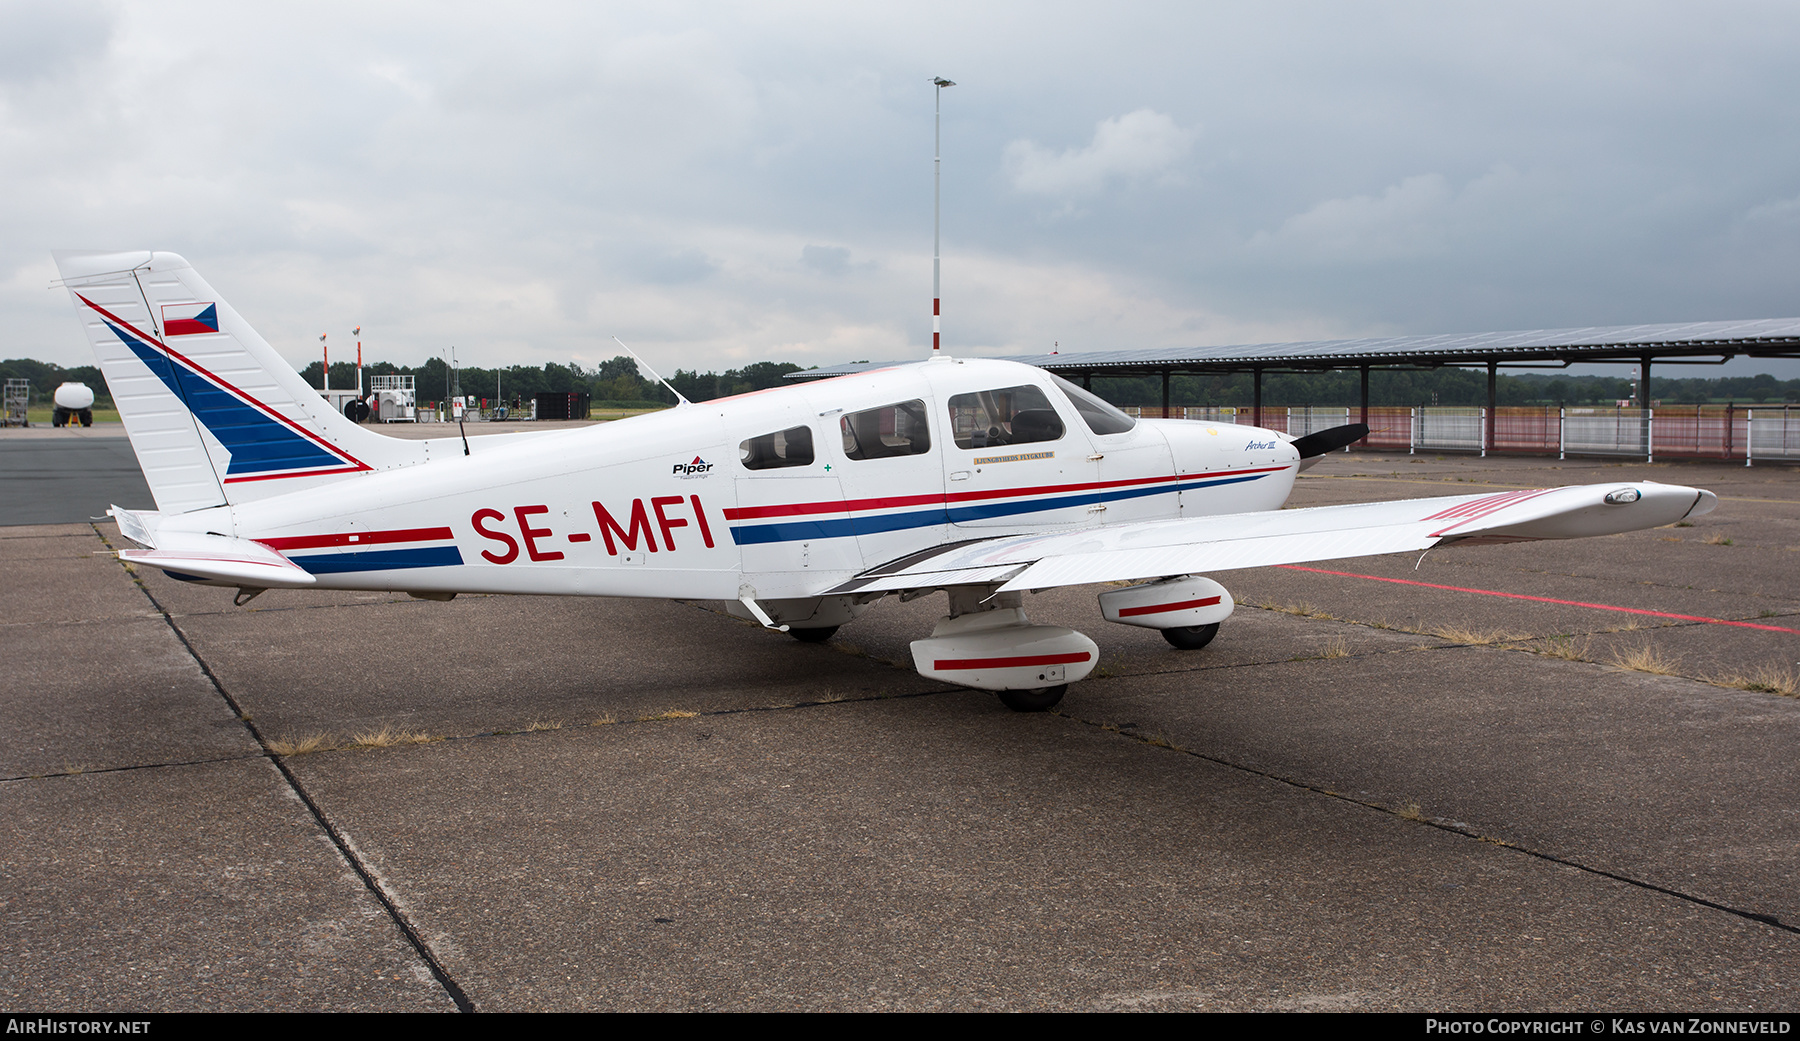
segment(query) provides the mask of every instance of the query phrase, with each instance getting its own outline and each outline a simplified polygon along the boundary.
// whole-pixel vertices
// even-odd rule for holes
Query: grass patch
[[[1730,546],[1734,544],[1732,539],[1722,534],[1715,534],[1709,536],[1702,540],[1703,544],[1721,546]]]
[[[1615,652],[1611,662],[1615,665],[1629,670],[1658,675],[1679,675],[1679,665],[1676,660],[1665,657],[1662,652],[1652,645],[1646,644],[1637,648]]]
[[[1715,678],[1711,682],[1723,686],[1750,691],[1778,694],[1791,697],[1800,695],[1800,673],[1766,664],[1749,673],[1734,673]]]
[[[1348,648],[1347,642],[1343,636],[1334,636],[1321,647],[1319,657],[1329,659],[1343,658],[1350,657],[1351,653]]]
[[[360,733],[353,736],[346,747],[363,748],[387,748],[401,745],[429,743],[441,739],[425,733],[399,730],[389,726],[383,726],[379,730]]]
[[[638,717],[639,722],[697,718],[700,714],[694,711],[676,710],[670,710],[661,713]]]
[[[314,734],[304,738],[296,739],[276,739],[268,742],[269,749],[272,754],[283,757],[307,754],[324,750],[329,750],[335,746],[331,737],[325,734]]]
[[[1422,807],[1417,802],[1408,804],[1397,811],[1399,816],[1410,821],[1422,822],[1426,819],[1422,811]]]
[[[1694,523],[1687,521],[1679,521],[1673,526],[1679,528],[1690,528],[1694,527]]]
[[[1591,639],[1586,637],[1578,640],[1571,635],[1549,637],[1542,641],[1537,648],[1538,652],[1546,656],[1573,661],[1588,661]]]
[[[51,427],[54,416],[54,405],[34,405],[27,408],[27,419],[32,426]],[[121,423],[121,418],[117,408],[96,407],[91,410],[93,423]],[[78,420],[73,424],[77,428],[81,427]],[[34,395],[42,392],[34,388]]]

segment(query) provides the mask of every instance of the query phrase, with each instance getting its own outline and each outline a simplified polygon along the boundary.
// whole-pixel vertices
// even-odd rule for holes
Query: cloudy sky
[[[0,356],[88,361],[49,255],[56,248],[180,251],[291,361],[311,361],[321,331],[344,344],[359,323],[371,355],[413,365],[453,344],[464,364],[603,360],[616,333],[661,368],[722,368],[770,358],[812,363],[920,356],[930,342],[933,75],[958,81],[943,94],[945,346],[971,355],[1068,350],[1800,315],[1800,6],[1789,3],[1308,3],[606,4],[0,2]]]

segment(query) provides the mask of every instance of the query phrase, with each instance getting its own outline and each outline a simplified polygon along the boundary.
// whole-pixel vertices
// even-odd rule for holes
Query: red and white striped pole
[[[936,88],[934,108],[934,275],[933,298],[933,351],[935,356],[941,347],[940,332],[941,297],[941,239],[939,230],[941,215],[941,194],[940,179],[941,157],[941,93],[943,88],[953,86],[954,82],[937,76],[933,81]]]

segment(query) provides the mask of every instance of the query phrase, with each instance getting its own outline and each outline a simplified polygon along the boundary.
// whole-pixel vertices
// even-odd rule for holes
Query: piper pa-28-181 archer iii
[[[398,591],[438,601],[463,593],[554,594],[722,601],[736,614],[807,641],[822,641],[882,597],[948,593],[948,613],[911,649],[920,675],[996,692],[1015,710],[1045,710],[1097,665],[1098,645],[1079,631],[1029,621],[1021,593],[1069,585],[1116,584],[1097,597],[1105,620],[1159,630],[1178,649],[1203,647],[1233,610],[1232,595],[1208,573],[1464,544],[1594,536],[1657,527],[1712,510],[1715,496],[1693,488],[1634,482],[1283,510],[1298,472],[1367,433],[1358,423],[1298,438],[1243,425],[1133,419],[1091,393],[1037,368],[1004,361],[943,358],[668,409],[624,421],[539,433],[405,440],[373,434],[335,411],[175,253],[61,253],[56,259],[158,506],[156,511],[111,510],[124,536],[144,547],[118,555],[190,581],[238,589],[238,602],[272,587]]]

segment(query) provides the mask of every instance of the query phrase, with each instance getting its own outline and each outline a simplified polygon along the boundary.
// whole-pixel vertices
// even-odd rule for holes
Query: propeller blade
[[[1367,424],[1354,423],[1326,429],[1300,438],[1292,442],[1301,459],[1307,459],[1343,448],[1367,436],[1370,428]]]

